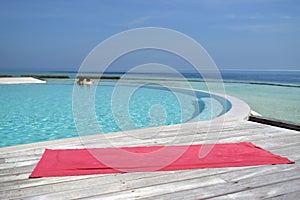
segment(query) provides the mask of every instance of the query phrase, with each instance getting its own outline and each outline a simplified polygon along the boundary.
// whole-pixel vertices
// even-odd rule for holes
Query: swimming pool
[[[92,126],[89,130],[89,121],[86,122],[86,135],[98,133],[104,133],[141,128],[160,126],[190,122],[205,121],[217,118],[230,110],[232,106],[229,100],[222,97],[198,91],[192,91],[196,95],[191,95],[191,90],[179,89],[171,89],[153,85],[145,85],[135,89],[128,101],[128,115],[125,119],[120,111],[125,108],[116,106],[114,108],[110,100],[115,88],[114,82],[106,81],[104,85],[96,89],[94,105],[97,119],[101,130],[96,132]],[[74,85],[70,82],[49,82],[46,84],[30,84],[8,85],[0,85],[0,91],[1,95],[0,100],[0,147],[10,146],[43,141],[74,137],[78,136],[74,120],[72,105],[72,97]],[[79,89],[83,94],[90,91],[93,87],[81,86]],[[124,85],[122,89],[124,91],[132,89],[132,85]],[[131,123],[127,124],[129,115]],[[85,116],[85,111],[79,114]]]

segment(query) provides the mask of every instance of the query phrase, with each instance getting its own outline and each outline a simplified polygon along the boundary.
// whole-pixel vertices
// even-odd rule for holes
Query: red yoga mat
[[[171,146],[128,147],[118,148],[70,149],[64,149],[56,150],[46,149],[41,159],[30,176],[30,178],[61,176],[67,176],[114,173],[156,171],[179,170],[206,168],[236,167],[247,166],[251,166],[273,164],[291,164],[293,162],[286,158],[275,155],[268,151],[256,146],[249,142],[243,142],[241,143],[218,144],[212,145],[193,145]],[[207,151],[204,155],[202,151]]]

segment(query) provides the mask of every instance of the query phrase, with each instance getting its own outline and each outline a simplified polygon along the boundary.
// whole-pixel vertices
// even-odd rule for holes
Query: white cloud
[[[280,20],[281,19],[289,20],[293,18],[292,17],[288,15],[287,15],[280,16]]]
[[[234,13],[231,13],[231,14],[224,15],[226,19],[237,20],[287,20],[296,19],[296,18],[290,15],[281,13],[265,14],[260,13],[246,14],[240,14],[238,15]]]
[[[150,16],[144,16],[137,18],[124,24],[124,26],[128,27],[141,25],[145,23],[147,21],[153,17]]]
[[[283,23],[279,23],[277,24],[252,24],[234,25],[229,27],[229,29],[236,31],[242,31],[259,32],[278,32],[285,31],[287,28],[287,24]]]

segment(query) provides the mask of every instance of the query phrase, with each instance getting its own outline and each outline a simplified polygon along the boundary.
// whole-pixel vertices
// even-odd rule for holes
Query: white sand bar
[[[46,81],[41,80],[31,77],[6,77],[4,78],[0,78],[0,84],[21,84],[38,83],[46,83]]]

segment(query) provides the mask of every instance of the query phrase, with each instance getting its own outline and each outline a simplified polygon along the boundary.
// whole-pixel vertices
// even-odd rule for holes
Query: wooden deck
[[[208,126],[202,126],[196,131],[194,124],[187,124],[183,126],[180,132],[175,135],[178,126],[170,126],[157,129],[153,128],[128,132],[129,136],[119,133],[105,134],[106,140],[102,140],[97,136],[89,136],[83,141],[90,147],[108,147],[107,138],[117,146],[133,146],[165,144],[187,144],[193,137],[194,144],[203,143],[220,143],[250,141],[259,146],[295,161],[295,164],[281,165],[273,165],[249,167],[220,168],[176,171],[116,174],[63,177],[28,179],[29,175],[39,160],[45,148],[83,148],[80,139],[76,138],[4,148],[0,149],[0,199],[103,199],[232,199],[300,199],[300,136],[299,132],[246,121],[245,122],[225,123],[223,127],[219,125],[213,125],[208,133]],[[137,139],[152,134],[157,130],[161,131],[149,139]]]

